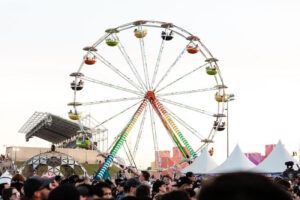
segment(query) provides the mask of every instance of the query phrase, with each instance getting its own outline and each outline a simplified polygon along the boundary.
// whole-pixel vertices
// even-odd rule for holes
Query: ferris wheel
[[[201,151],[205,146],[212,142],[217,132],[225,130],[224,112],[228,96],[225,92],[226,87],[223,81],[217,59],[214,57],[198,37],[183,29],[171,23],[156,21],[139,20],[106,30],[104,35],[92,45],[84,48],[86,52],[78,70],[70,75],[73,79],[71,87],[74,92],[73,102],[67,104],[72,108],[69,113],[70,119],[80,121],[82,112],[88,109],[94,111],[99,117],[99,126],[105,125],[109,131],[110,144],[108,150],[108,156],[103,165],[96,174],[96,178],[101,179],[110,164],[123,147],[130,162],[134,163],[139,150],[143,153],[148,153],[151,143],[155,157],[159,157],[160,152],[167,143],[177,147],[184,158],[190,160],[197,157],[197,153]],[[90,144],[87,137],[77,142],[87,149]],[[139,143],[146,138],[143,144]]]

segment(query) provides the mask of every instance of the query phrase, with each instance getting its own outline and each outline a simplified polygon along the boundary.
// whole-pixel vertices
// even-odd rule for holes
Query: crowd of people
[[[185,175],[176,180],[172,179],[169,175],[162,176],[157,180],[146,171],[142,171],[137,177],[100,180],[91,180],[86,177],[75,175],[65,178],[60,176],[48,177],[33,176],[26,179],[25,177],[19,174],[14,175],[10,182],[0,184],[1,200],[17,200],[21,199],[28,200],[221,200],[264,200],[268,199],[277,200],[286,200],[299,199],[299,177],[292,180],[286,180],[279,177],[272,179],[265,176],[253,173],[243,172],[229,173],[207,179],[198,178],[191,172],[186,173]]]

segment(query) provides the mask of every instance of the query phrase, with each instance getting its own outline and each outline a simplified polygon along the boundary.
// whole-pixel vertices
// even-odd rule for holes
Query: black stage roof
[[[55,115],[51,114],[52,113],[35,112],[22,127],[18,132],[25,133],[26,142],[30,140],[29,139],[35,136],[55,144],[57,144],[72,138],[80,133],[76,132],[80,130],[79,124],[75,123],[71,121]]]

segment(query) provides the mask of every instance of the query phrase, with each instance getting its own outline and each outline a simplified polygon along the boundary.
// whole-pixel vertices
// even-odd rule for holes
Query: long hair
[[[2,195],[3,200],[9,200],[12,195],[13,188],[14,189],[16,188],[11,187],[10,188],[4,189],[3,188]]]

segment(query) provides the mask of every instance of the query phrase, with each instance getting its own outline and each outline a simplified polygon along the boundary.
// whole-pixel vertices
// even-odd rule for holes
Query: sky
[[[300,74],[299,62],[300,30],[298,25],[300,17],[300,2],[296,0],[240,0],[182,1],[178,0],[152,1],[121,0],[103,1],[90,0],[80,1],[63,1],[12,0],[0,2],[0,72],[1,76],[0,81],[2,94],[0,100],[2,114],[0,115],[1,127],[1,136],[0,145],[2,153],[5,146],[17,145],[22,146],[50,146],[48,142],[35,138],[26,143],[24,135],[18,132],[21,127],[35,111],[48,112],[67,118],[69,108],[65,105],[73,99],[73,92],[69,87],[71,80],[69,74],[77,70],[84,54],[82,48],[92,44],[103,35],[106,29],[142,19],[170,22],[189,31],[200,38],[214,56],[218,58],[224,84],[228,86],[228,93],[234,93],[236,97],[230,104],[229,118],[230,150],[238,143],[244,152],[259,152],[264,153],[264,145],[277,143],[279,139],[284,143],[289,152],[298,151],[300,138],[297,127],[300,110],[298,103],[299,96]],[[216,150],[215,160],[219,163],[226,159],[226,140],[225,132],[216,136],[216,142],[213,146]],[[97,118],[100,112],[102,117],[101,107],[95,108],[91,106],[87,110]],[[101,93],[89,91],[96,96],[86,96],[87,101],[100,100]],[[193,124],[194,115],[182,110],[182,116],[188,116]],[[170,53],[181,50],[180,44],[174,46]],[[178,86],[177,90],[191,86],[187,83]],[[113,109],[118,107],[106,104],[104,109]],[[108,133],[114,132],[110,136],[118,133],[113,127]],[[147,149],[146,154],[153,155],[153,151]],[[123,116],[126,124],[129,119],[130,113],[127,117]],[[103,73],[95,75],[100,81]],[[125,40],[131,41],[130,36],[124,36]],[[114,79],[108,75],[106,78]],[[110,54],[108,49],[105,53]]]

